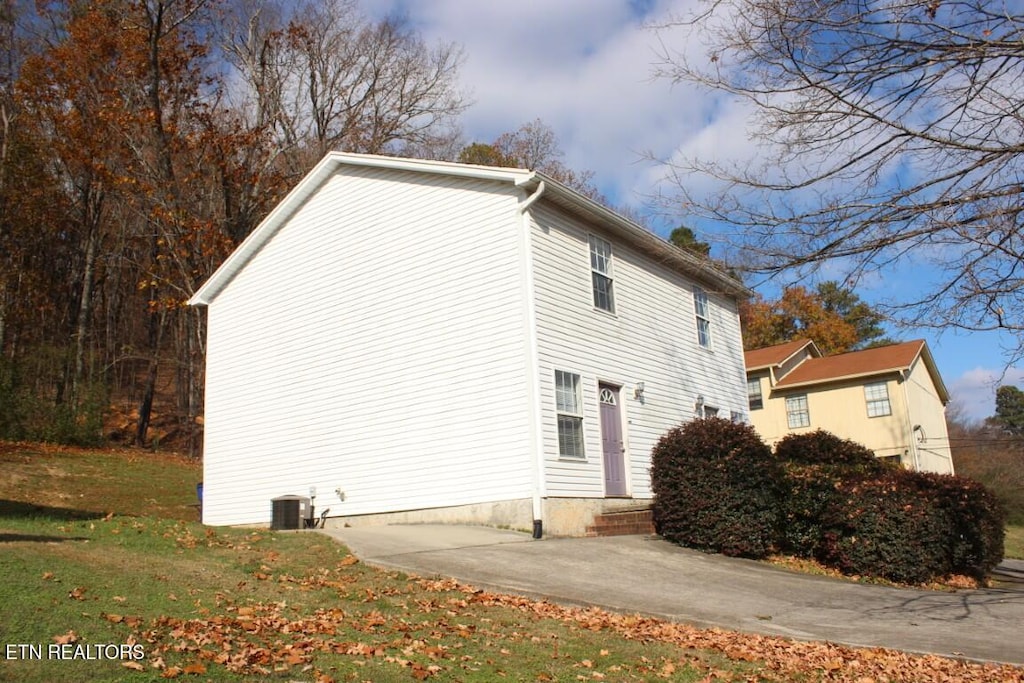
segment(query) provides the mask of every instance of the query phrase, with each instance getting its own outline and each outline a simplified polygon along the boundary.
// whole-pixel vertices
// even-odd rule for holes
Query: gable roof
[[[658,262],[694,278],[710,288],[737,298],[746,298],[751,292],[742,283],[710,262],[674,246],[643,227],[540,172],[511,168],[503,168],[384,156],[330,152],[305,176],[236,249],[188,301],[192,305],[209,305],[225,287],[281,228],[296,211],[336,172],[344,166],[367,167],[462,177],[510,184],[522,188],[528,196],[536,193],[537,199],[550,202],[563,210],[588,222],[600,226]]]
[[[950,398],[929,350],[924,340],[913,341],[806,360],[780,379],[774,386],[779,389],[802,387],[836,381],[871,377],[910,370],[919,359],[923,359],[941,400],[946,403]]]
[[[808,350],[813,357],[820,357],[820,352],[812,340],[802,339],[744,352],[745,367],[748,371],[768,368],[779,367],[802,351],[810,347]]]

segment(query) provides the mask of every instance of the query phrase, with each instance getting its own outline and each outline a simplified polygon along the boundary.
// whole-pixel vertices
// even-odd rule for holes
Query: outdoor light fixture
[[[927,438],[922,426],[919,424],[913,426],[913,431],[917,433],[919,443],[924,443]]]
[[[645,385],[643,381],[640,381],[635,384],[634,393],[634,398],[637,400],[642,402],[644,398]]]

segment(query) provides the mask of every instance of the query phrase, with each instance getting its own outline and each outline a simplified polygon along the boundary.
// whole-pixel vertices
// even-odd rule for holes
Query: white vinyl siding
[[[582,403],[580,388],[580,376],[572,373],[555,370],[555,388],[559,450],[559,456],[567,458],[584,458]]]
[[[806,395],[789,396],[785,399],[788,428],[793,429],[810,426],[808,402]]]
[[[887,381],[866,384],[864,387],[865,398],[868,417],[878,417],[891,415],[892,411],[889,398]]]
[[[613,289],[612,268],[612,252],[611,245],[608,241],[593,235],[589,235],[589,243],[594,307],[611,313],[615,312]]]
[[[209,306],[203,519],[212,524],[268,523],[272,497],[318,489],[317,509],[331,508],[331,515],[352,515],[529,498],[533,485],[523,306],[522,288],[519,190],[482,181],[398,172],[385,169],[348,168],[332,176],[301,207]],[[344,502],[333,492],[344,490]]]
[[[572,218],[542,201],[532,207],[539,366],[537,376],[542,395],[546,494],[552,497],[604,497],[604,485],[599,408],[599,387],[602,382],[621,386],[620,403],[628,489],[635,498],[650,497],[650,452],[657,441],[667,430],[694,417],[695,400],[701,395],[724,410],[745,411],[747,402],[741,340],[735,300],[709,292],[707,311],[717,331],[715,356],[702,351],[694,341],[692,309],[678,305],[692,297],[692,280],[635,250],[625,241],[614,241],[616,316],[598,315],[592,304],[592,268],[578,256],[588,250],[593,227]],[[554,372],[567,369],[580,375],[586,460],[575,460],[559,457],[559,447]],[[634,396],[638,383],[644,382],[643,401]]]

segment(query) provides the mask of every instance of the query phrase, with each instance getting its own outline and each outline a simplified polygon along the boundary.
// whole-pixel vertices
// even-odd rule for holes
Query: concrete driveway
[[[434,525],[396,525],[371,527],[324,529],[366,563],[420,575],[452,577],[480,588],[544,599],[559,603],[602,607],[623,613],[638,613],[701,626],[860,646],[873,646],[1024,665],[1024,562],[1008,561],[1002,568],[998,588],[942,592],[872,586],[794,573],[755,562],[700,553],[670,544],[657,537],[641,536],[534,540],[527,534],[481,527]]]

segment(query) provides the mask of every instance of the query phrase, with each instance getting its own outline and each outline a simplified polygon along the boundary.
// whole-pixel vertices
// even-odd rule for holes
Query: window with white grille
[[[807,399],[806,395],[786,397],[786,407],[788,427],[791,429],[810,426],[809,412]]]
[[[887,382],[881,382],[869,383],[864,386],[865,396],[868,417],[875,417],[891,415],[891,406],[888,393]]]
[[[601,238],[591,235],[589,238],[594,306],[614,314],[613,278],[612,273],[612,249],[610,243]]]
[[[555,388],[559,453],[560,457],[581,459],[585,457],[583,438],[583,428],[582,403],[580,391],[580,376],[573,373],[555,370]]]
[[[760,378],[755,378],[747,380],[748,401],[750,411],[763,409],[763,397]]]
[[[708,298],[706,292],[699,287],[694,287],[693,293],[696,321],[697,337],[700,347],[711,348],[711,329],[710,310]]]

